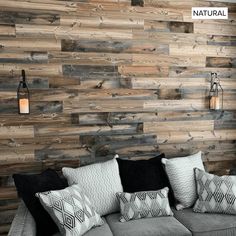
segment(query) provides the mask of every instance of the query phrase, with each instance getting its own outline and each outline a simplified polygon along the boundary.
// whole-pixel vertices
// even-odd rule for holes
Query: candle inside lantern
[[[23,99],[19,99],[19,110],[21,114],[28,114],[29,112],[29,99],[25,98],[21,98]]]
[[[212,96],[210,100],[210,109],[217,110],[221,109],[220,108],[220,102],[219,97],[215,96]]]

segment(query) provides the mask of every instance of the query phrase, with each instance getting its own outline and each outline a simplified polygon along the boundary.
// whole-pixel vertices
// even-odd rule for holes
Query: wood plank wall
[[[0,0],[0,187],[0,235],[6,235],[18,204],[15,188],[11,177],[12,173],[37,173],[49,167],[59,170],[63,166],[76,166],[111,158],[117,152],[123,157],[134,158],[145,158],[164,151],[168,157],[183,156],[202,150],[206,167],[209,171],[220,174],[225,174],[229,168],[236,167],[236,46],[236,0],[227,1],[179,0],[99,0],[64,1],[46,0]],[[225,108],[223,112],[213,112],[208,110],[208,97],[210,72],[217,72],[223,84]],[[31,93],[31,114],[27,116],[17,115],[16,89],[18,84],[21,69],[25,69]],[[220,6],[229,8],[229,20],[191,20],[191,6]]]

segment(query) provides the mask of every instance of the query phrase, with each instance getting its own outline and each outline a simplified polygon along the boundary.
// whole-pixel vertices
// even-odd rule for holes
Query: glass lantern
[[[18,113],[21,114],[30,114],[30,96],[28,86],[26,82],[26,79],[25,72],[26,71],[22,70],[22,79],[19,84],[17,91],[18,109]]]
[[[217,73],[211,73],[211,85],[209,93],[209,106],[210,110],[223,110],[223,89],[218,78]]]

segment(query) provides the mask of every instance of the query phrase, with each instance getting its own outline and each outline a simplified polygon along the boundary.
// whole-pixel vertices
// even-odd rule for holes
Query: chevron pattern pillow
[[[168,194],[169,189],[170,188],[166,187],[164,188],[156,191],[152,191],[138,192],[132,193],[120,192],[116,194],[120,202],[120,209],[121,213],[120,222],[125,222],[134,219],[146,218],[162,216],[172,216],[173,214],[169,205]]]
[[[205,172],[205,171],[195,168],[195,175],[196,179],[197,189],[198,198],[194,206],[193,210],[196,212],[200,212],[205,213],[203,212],[215,213],[236,214],[236,176],[221,176],[221,177],[211,174]]]
[[[179,157],[168,159],[162,158],[162,163],[164,164],[166,172],[170,181],[170,183],[174,193],[174,195],[178,203],[177,205],[176,203],[176,209],[179,210],[186,208],[192,207],[196,200],[197,199],[195,179],[194,176],[194,168],[198,168],[204,170],[203,162],[202,161],[201,156],[201,152],[200,151],[197,153],[189,156],[183,157]]]
[[[90,229],[95,226],[102,225],[104,223],[100,216],[99,216],[91,205],[90,201],[88,198],[81,190],[77,185],[73,185],[62,190],[51,191],[39,193],[36,193],[36,195],[45,209],[50,215],[57,225],[62,235],[69,236],[75,236],[73,235],[81,236]]]

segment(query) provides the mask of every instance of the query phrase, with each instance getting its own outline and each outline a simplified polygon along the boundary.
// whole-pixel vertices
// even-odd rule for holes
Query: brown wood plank
[[[20,1],[22,2],[10,0],[8,1],[1,0],[0,2],[0,6],[2,10],[8,11],[25,12],[26,10],[32,12],[46,12],[46,13],[50,12],[54,13],[55,12],[66,12],[64,13],[72,12],[76,11],[76,4],[74,3],[67,4],[66,2],[58,2],[56,3],[49,0],[44,0],[44,2],[30,1]]]
[[[201,45],[195,45],[189,46],[191,45],[170,44],[170,55],[190,55],[195,56],[202,55],[206,55],[209,57],[236,57],[236,47],[230,46],[221,46],[209,45],[205,46]]]
[[[234,25],[219,24],[195,23],[194,24],[194,33],[206,34],[215,35],[235,36],[236,36],[236,30]]]
[[[18,126],[11,126],[7,127],[0,127],[0,139],[4,139],[9,138],[9,139],[13,138],[33,138],[34,136],[34,130],[33,126],[22,126],[24,127]]]
[[[13,25],[0,25],[0,36],[3,37],[14,37],[16,34],[15,30],[15,26]]]
[[[184,132],[179,131],[167,132],[161,132],[157,134],[157,143],[181,143],[193,141],[214,141],[227,140],[227,141],[231,140],[235,140],[236,136],[236,132],[232,129],[233,130],[225,130],[205,131],[196,131]]]
[[[144,124],[144,128],[143,128],[145,133],[153,133],[177,131],[213,131],[214,129],[214,121],[210,120],[205,121],[197,121],[191,120],[193,121],[184,121],[186,122],[178,121],[173,121],[153,122],[145,122]]]
[[[43,38],[69,39],[78,39],[78,37],[84,39],[105,39],[103,40],[110,39],[132,39],[132,31],[130,30],[118,29],[109,29],[111,30],[103,29],[96,29],[90,28],[89,31],[86,27],[86,29],[75,26],[61,26],[37,25],[37,27],[31,26],[33,25],[21,24],[16,24],[16,34],[22,37]]]
[[[40,52],[48,50],[61,50],[61,44],[60,40],[52,39],[53,40],[47,39],[26,39],[22,40],[22,39],[15,38],[13,39],[0,39],[0,44],[1,52],[10,51],[15,51],[13,52],[20,51],[38,51]]]

